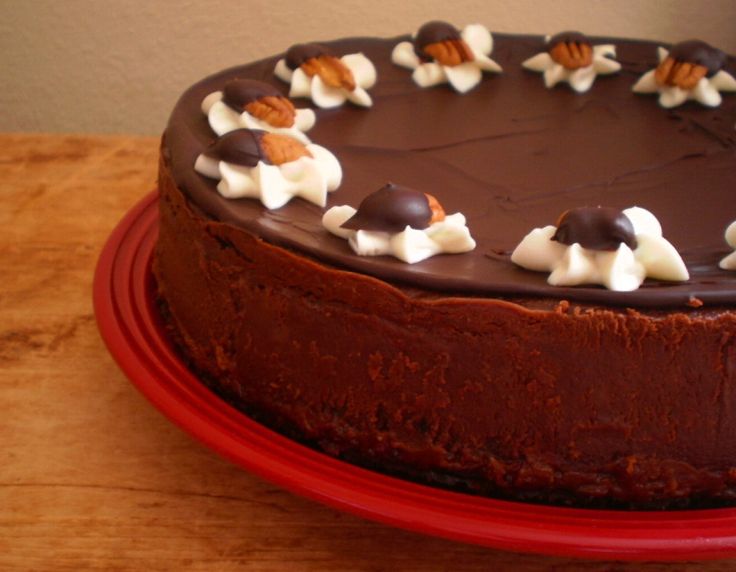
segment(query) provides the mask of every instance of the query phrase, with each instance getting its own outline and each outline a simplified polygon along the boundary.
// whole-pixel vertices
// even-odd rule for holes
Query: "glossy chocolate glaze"
[[[551,298],[630,307],[678,307],[682,309],[695,297],[710,306],[736,303],[736,273],[718,269],[718,260],[730,251],[723,238],[725,227],[736,218],[736,130],[736,96],[725,94],[721,107],[712,110],[691,102],[673,110],[661,109],[655,97],[632,94],[631,87],[641,74],[657,66],[657,43],[591,38],[594,44],[615,42],[623,71],[615,76],[599,77],[588,94],[579,95],[563,86],[548,91],[538,75],[522,69],[521,62],[547,48],[542,37],[496,35],[492,57],[504,67],[504,74],[484,76],[483,82],[469,94],[459,95],[446,85],[424,90],[413,83],[410,72],[390,63],[391,48],[409,36],[390,39],[347,39],[327,44],[336,55],[363,51],[378,69],[378,84],[370,91],[375,105],[368,110],[349,106],[332,110],[317,110],[317,124],[308,134],[313,141],[330,149],[342,163],[344,184],[328,198],[327,208],[345,203],[357,207],[364,197],[390,180],[434,195],[449,213],[464,212],[478,248],[467,254],[438,256],[410,266],[389,257],[357,257],[344,241],[321,228],[323,209],[299,199],[270,213],[256,200],[222,198],[215,189],[216,183],[193,171],[194,160],[216,139],[199,107],[203,98],[237,76],[267,81],[286,94],[289,88],[272,75],[278,56],[213,75],[185,91],[172,114],[164,139],[164,154],[169,158],[177,185],[206,216],[240,227],[272,243],[341,267],[419,289],[519,299]],[[683,284],[649,280],[635,292],[612,292],[599,287],[553,287],[546,284],[547,275],[522,269],[509,262],[510,252],[532,228],[553,224],[561,212],[572,208],[602,204],[622,209],[637,205],[652,211],[662,223],[665,237],[679,249],[692,278]],[[297,107],[308,106],[309,100],[295,100]],[[736,67],[730,57],[725,69]]]

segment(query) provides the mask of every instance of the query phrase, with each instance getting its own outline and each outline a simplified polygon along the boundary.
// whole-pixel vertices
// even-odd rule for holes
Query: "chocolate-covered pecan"
[[[655,80],[659,86],[675,86],[685,89],[693,89],[702,78],[712,76],[722,69],[726,61],[726,54],[704,42],[699,40],[690,40],[676,44],[672,47],[668,55],[655,70]]]
[[[356,84],[352,71],[339,58],[335,56],[324,45],[313,43],[307,44],[298,44],[291,47],[287,52],[285,58],[286,65],[291,69],[301,68],[309,77],[319,76],[326,85],[351,91],[355,90]]]
[[[269,84],[260,81],[247,79],[235,79],[226,83],[223,89],[223,102],[238,112],[246,111],[253,116],[275,127],[292,127],[295,121],[296,111],[291,101],[287,98],[277,89]]]
[[[423,25],[419,30],[414,41],[414,49],[417,56],[424,62],[434,60],[442,65],[449,66],[455,66],[465,62],[474,60],[473,52],[462,38],[460,32],[449,23],[441,21],[432,21]]]
[[[311,59],[317,58],[324,55],[332,55],[331,51],[324,45],[316,43],[306,43],[302,44],[295,44],[288,49],[285,55],[285,62],[289,69],[294,70],[298,68],[305,62]]]
[[[238,129],[227,133],[218,138],[204,153],[204,155],[219,160],[239,166],[254,167],[261,161],[267,164],[278,165],[295,160],[303,156],[311,156],[307,148],[299,141],[289,136],[257,130],[243,129]]]
[[[593,60],[593,53],[592,44],[588,38],[582,33],[573,31],[566,31],[553,36],[547,41],[548,52],[554,61],[566,68],[572,70],[590,66]]]
[[[408,226],[417,229],[424,229],[434,222],[444,219],[445,213],[438,201],[433,196],[408,187],[389,183],[378,190],[368,195],[360,204],[355,214],[340,226],[347,229],[392,232],[401,232]]]
[[[632,222],[621,210],[609,207],[581,207],[566,211],[559,218],[556,224],[557,229],[551,239],[563,244],[570,245],[577,243],[583,247],[591,250],[614,251],[623,243],[633,250],[637,245],[634,228]]]

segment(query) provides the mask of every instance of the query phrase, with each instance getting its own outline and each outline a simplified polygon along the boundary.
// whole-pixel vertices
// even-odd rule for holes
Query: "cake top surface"
[[[576,94],[565,85],[546,90],[538,75],[522,69],[521,62],[546,48],[543,37],[494,35],[493,59],[503,66],[503,73],[486,76],[476,88],[462,96],[445,85],[424,90],[413,83],[410,72],[391,63],[391,50],[408,36],[389,39],[354,38],[325,43],[336,55],[363,52],[378,69],[378,82],[371,91],[374,104],[369,110],[350,106],[329,110],[316,109],[317,123],[308,136],[337,155],[345,175],[341,187],[329,195],[327,207],[346,204],[357,206],[368,195],[390,182],[436,196],[447,212],[463,212],[478,247],[464,254],[438,256],[412,265],[387,257],[357,257],[344,241],[328,233],[321,224],[323,208],[299,199],[270,212],[254,199],[225,199],[214,189],[217,183],[194,172],[195,159],[217,139],[201,110],[202,100],[234,77],[266,81],[285,95],[289,88],[272,75],[278,56],[224,71],[202,80],[184,93],[174,110],[165,134],[164,149],[177,184],[200,210],[212,219],[242,227],[268,241],[334,265],[396,283],[457,294],[561,299],[635,307],[684,307],[695,298],[712,306],[736,302],[736,273],[719,269],[718,261],[731,251],[724,239],[724,230],[736,217],[736,96],[725,96],[720,107],[712,109],[691,102],[669,111],[658,106],[656,98],[631,93],[638,76],[657,65],[657,42],[590,38],[593,44],[615,43],[622,72],[599,79],[588,93]],[[562,212],[579,207],[600,205],[620,209],[638,206],[653,212],[690,270],[690,280],[679,283],[648,280],[634,292],[613,292],[597,286],[555,287],[547,284],[545,275],[520,268],[510,261],[510,253],[530,229],[554,223]],[[309,107],[310,101],[295,99],[296,108]],[[727,58],[726,69],[734,70],[734,58]]]

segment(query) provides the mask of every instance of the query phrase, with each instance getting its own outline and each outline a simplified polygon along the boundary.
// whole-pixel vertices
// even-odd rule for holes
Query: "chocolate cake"
[[[734,503],[736,489],[736,273],[719,268],[719,261],[730,252],[723,233],[736,216],[736,96],[725,96],[717,108],[692,102],[667,110],[654,97],[631,92],[639,77],[658,65],[658,43],[594,38],[592,44],[615,43],[620,72],[598,77],[585,94],[561,84],[548,90],[540,76],[520,65],[545,49],[544,38],[494,34],[493,58],[502,68],[462,95],[447,85],[420,88],[407,70],[391,62],[392,49],[410,38],[337,40],[323,44],[337,54],[364,53],[378,71],[370,109],[348,103],[334,109],[318,109],[309,139],[332,152],[342,166],[342,184],[320,206],[299,198],[270,211],[254,198],[229,199],[216,192],[217,182],[194,171],[195,161],[218,140],[201,108],[204,99],[234,78],[261,80],[287,96],[290,87],[273,75],[279,56],[216,73],[186,90],[174,109],[162,140],[160,170],[160,233],[154,264],[161,306],[174,341],[192,368],[228,401],[268,425],[334,455],[392,474],[498,497],[580,505],[601,504],[626,507],[671,507]],[[545,274],[514,265],[510,254],[531,229],[553,223],[569,209],[600,206],[620,209],[637,206],[654,213],[689,271],[689,280],[673,282],[648,278],[636,291],[615,291],[595,285],[551,286]],[[438,255],[412,265],[388,256],[359,256],[321,225],[327,207],[357,204],[390,182],[436,196],[447,213],[463,212],[477,247],[467,253]],[[307,100],[293,99],[296,107],[315,107]],[[725,59],[725,68],[734,71],[734,58]]]

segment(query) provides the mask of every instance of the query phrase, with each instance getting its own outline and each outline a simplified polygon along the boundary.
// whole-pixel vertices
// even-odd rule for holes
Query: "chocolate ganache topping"
[[[358,205],[369,189],[379,189],[389,179],[440,197],[446,212],[463,212],[477,245],[473,251],[451,256],[438,256],[410,265],[389,257],[361,257],[352,252],[345,241],[327,232],[320,222],[325,209],[298,199],[272,212],[253,199],[226,199],[217,193],[216,182],[193,172],[194,161],[216,138],[201,110],[202,99],[236,77],[266,81],[284,92],[289,88],[272,75],[280,55],[213,75],[185,91],[171,115],[162,147],[176,182],[189,201],[215,221],[235,225],[268,242],[335,266],[415,288],[467,295],[555,301],[560,300],[641,308],[676,307],[686,310],[693,297],[709,306],[736,303],[736,273],[718,268],[719,261],[732,250],[723,240],[723,231],[736,217],[733,190],[736,186],[736,96],[726,95],[718,109],[689,104],[668,111],[630,91],[636,77],[658,65],[657,43],[590,37],[594,44],[615,43],[623,71],[585,94],[540,88],[539,79],[519,64],[539,52],[542,37],[494,34],[494,58],[506,70],[495,81],[485,81],[460,98],[452,89],[419,89],[405,70],[389,61],[395,44],[411,39],[408,35],[387,39],[345,39],[327,44],[334,53],[363,53],[376,65],[379,80],[372,92],[375,105],[369,112],[354,109],[316,110],[317,120],[309,139],[335,153],[345,174],[340,189],[328,196],[326,208],[347,204]],[[690,280],[676,283],[647,279],[636,292],[613,292],[599,286],[554,287],[546,283],[546,274],[527,271],[510,262],[510,254],[529,230],[554,220],[567,209],[585,204],[625,208],[635,204],[654,213],[690,271]],[[736,62],[729,57],[724,68],[733,71]]]
[[[260,81],[249,79],[243,79],[239,78],[227,82],[223,89],[223,101],[230,107],[241,112],[248,104],[266,97],[284,97],[280,91],[270,84]]]
[[[419,191],[399,185],[389,183],[378,190],[368,195],[360,204],[355,214],[340,226],[347,229],[393,232],[402,231],[407,226],[417,229],[423,229],[429,226],[433,213],[426,195]]]
[[[560,217],[556,225],[557,229],[552,239],[563,244],[570,245],[577,243],[584,248],[595,250],[612,251],[617,249],[622,242],[633,250],[637,247],[634,228],[630,220],[621,210],[608,207],[581,207],[566,211]]]
[[[424,48],[429,45],[450,40],[457,40],[461,38],[459,30],[449,23],[442,21],[430,21],[420,27],[414,39],[414,49],[417,56],[424,61],[431,61],[433,57],[425,52]]]
[[[705,42],[700,40],[689,40],[677,44],[671,47],[668,55],[676,61],[689,63],[702,66],[707,68],[707,77],[711,77],[723,68],[727,60],[727,55],[722,51],[709,45]]]

